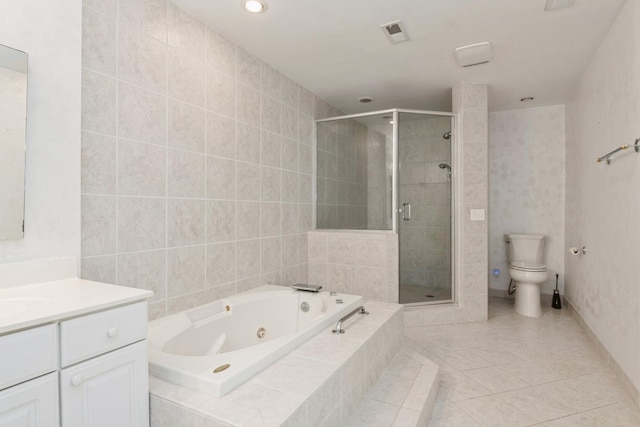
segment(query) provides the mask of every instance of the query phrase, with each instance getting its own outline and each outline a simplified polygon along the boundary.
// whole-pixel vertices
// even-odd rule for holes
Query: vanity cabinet
[[[149,425],[148,384],[148,362],[146,338],[147,312],[146,301],[87,314],[0,336],[0,427],[144,427]]]
[[[60,374],[61,418],[63,427],[81,427],[85,426],[100,427],[135,427],[148,425],[148,375],[146,342],[139,342],[127,347],[62,370]]]
[[[58,374],[54,372],[46,375],[0,391],[0,427],[55,427],[59,426],[58,405]]]
[[[146,337],[146,303],[139,303],[60,322],[60,341],[61,369],[60,374],[61,418],[63,427],[81,427],[85,426],[100,427],[135,427],[148,425],[148,369]]]

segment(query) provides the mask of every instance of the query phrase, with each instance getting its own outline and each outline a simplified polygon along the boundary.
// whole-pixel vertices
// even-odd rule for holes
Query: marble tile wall
[[[391,302],[398,302],[398,236],[392,232],[374,231],[328,231],[316,230],[308,232],[308,279],[311,284],[323,286],[324,290],[361,295],[366,299]]]
[[[640,35],[637,24],[640,19],[640,2],[626,2],[578,81],[574,98],[566,107],[567,127],[566,164],[566,218],[565,229],[567,246],[587,246],[587,255],[572,256],[565,252],[566,270],[565,295],[613,360],[626,374],[637,405],[640,400],[640,343],[637,332],[640,328],[640,317],[638,313],[640,265],[637,258],[640,251],[640,229],[637,225],[640,209],[638,186],[640,182],[640,156],[631,150],[617,154],[611,164],[596,163],[595,159],[623,144],[632,144],[640,135],[637,118],[640,114],[640,76],[638,72]]]
[[[367,128],[355,120],[345,119],[318,123],[316,135],[317,143],[317,208],[316,227],[320,229],[367,229]]]
[[[505,233],[541,234],[545,236],[544,260],[549,272],[549,279],[541,285],[541,293],[552,294],[555,286],[555,273],[560,275],[559,287],[562,295],[564,279],[564,256],[566,252],[564,237],[565,167],[565,110],[563,105],[496,112],[489,114],[489,158],[490,218],[489,227],[490,245],[489,266],[492,271],[496,267],[502,272],[498,278],[490,277],[491,291],[498,291],[503,297],[510,281],[504,238]]]
[[[264,62],[165,0],[127,0],[104,2],[84,0],[83,15],[82,134],[82,278],[154,290],[149,312],[152,319],[266,283],[287,284],[307,280],[307,232],[312,226],[312,152],[314,119],[336,114],[336,110]]]

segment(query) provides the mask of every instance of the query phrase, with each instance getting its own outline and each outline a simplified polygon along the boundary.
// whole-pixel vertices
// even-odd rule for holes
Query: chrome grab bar
[[[601,162],[605,160],[607,164],[611,164],[612,158],[611,156],[616,153],[623,150],[630,148],[630,146],[626,144],[624,144],[610,152],[606,154],[601,157],[597,158],[597,162]],[[633,146],[633,147],[636,153],[640,152],[640,138],[637,138]]]
[[[337,334],[344,334],[345,332],[342,328],[342,323],[351,317],[356,313],[364,315],[368,315],[370,313],[366,311],[366,310],[364,306],[360,306],[345,316],[340,319],[337,323],[336,327],[332,332],[332,333]]]

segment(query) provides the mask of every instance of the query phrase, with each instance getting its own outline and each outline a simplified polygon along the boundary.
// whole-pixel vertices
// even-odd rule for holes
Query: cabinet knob
[[[111,338],[117,336],[119,331],[117,327],[112,327],[107,331],[107,335]]]
[[[80,374],[78,374],[71,377],[71,383],[73,386],[77,386],[81,384],[83,381],[83,376]]]

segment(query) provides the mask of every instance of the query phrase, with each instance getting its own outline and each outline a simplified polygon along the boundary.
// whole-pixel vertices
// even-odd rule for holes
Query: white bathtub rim
[[[338,294],[335,298],[341,298],[344,302],[338,310],[312,325],[305,331],[285,336],[254,346],[247,347],[230,353],[202,356],[183,356],[162,352],[165,343],[193,324],[187,313],[200,307],[188,310],[150,322],[149,327],[149,368],[151,374],[183,386],[201,391],[216,397],[223,396],[305,342],[313,336],[328,328],[332,328],[331,324],[358,307],[363,305],[364,299],[360,296]],[[259,298],[261,292],[274,292],[293,293],[305,295],[303,291],[295,291],[286,287],[265,285],[246,293],[235,295],[222,300],[233,305],[246,301],[252,301]],[[213,375],[212,370],[228,362],[232,357],[231,368],[216,374],[215,381],[206,380]],[[256,347],[260,347],[260,351],[264,353],[263,358],[256,363],[255,359]]]

